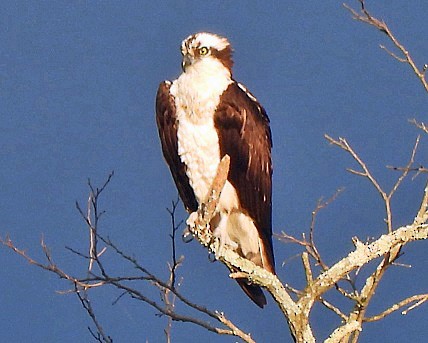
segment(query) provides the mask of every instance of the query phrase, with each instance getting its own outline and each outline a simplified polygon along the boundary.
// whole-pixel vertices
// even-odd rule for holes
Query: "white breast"
[[[204,200],[215,176],[220,159],[219,141],[213,118],[221,95],[232,81],[222,64],[214,59],[207,59],[188,68],[171,86],[171,94],[174,95],[178,122],[177,132],[178,138],[178,152],[182,161],[187,165],[187,174],[199,204]]]

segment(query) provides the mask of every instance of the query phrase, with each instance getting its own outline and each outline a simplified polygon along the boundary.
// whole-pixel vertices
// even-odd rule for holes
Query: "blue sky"
[[[0,14],[0,236],[9,234],[15,243],[34,257],[43,258],[39,243],[42,235],[58,264],[71,273],[84,275],[85,262],[65,250],[65,246],[86,250],[87,231],[74,206],[76,200],[84,204],[87,197],[87,177],[99,186],[113,169],[116,173],[100,204],[105,211],[100,230],[151,270],[165,277],[170,253],[168,205],[178,196],[161,154],[154,116],[154,99],[159,81],[176,78],[181,71],[179,45],[183,38],[198,31],[209,31],[228,36],[235,50],[234,78],[246,85],[265,107],[270,117],[274,143],[274,232],[286,231],[297,236],[308,230],[311,212],[320,196],[329,197],[341,186],[346,191],[318,217],[316,240],[325,259],[330,265],[352,250],[351,237],[377,237],[385,232],[383,205],[379,196],[367,181],[347,173],[345,168],[357,166],[344,152],[328,145],[323,135],[346,137],[387,191],[399,175],[384,166],[405,166],[419,131],[407,121],[412,118],[426,122],[427,95],[407,66],[394,60],[379,48],[379,44],[390,45],[383,34],[352,20],[340,1],[315,2],[177,1],[19,1],[2,3]],[[0,248],[0,329],[4,342],[88,342],[90,321],[74,295],[60,295],[56,291],[67,290],[69,285],[54,276],[30,266],[17,256]],[[260,342],[291,340],[282,316],[269,297],[269,307],[262,311],[253,305],[228,277],[224,266],[209,262],[206,251],[195,242],[186,244],[178,241],[178,252],[185,256],[182,291],[194,301],[222,311]],[[153,309],[125,297],[115,305],[110,305],[120,293],[106,289],[93,292],[93,303],[106,330],[118,342],[163,342],[166,319],[156,317]],[[392,268],[384,279],[369,310],[372,315],[407,296],[426,292],[427,270],[426,243],[418,242],[406,248],[400,262],[414,266]],[[385,4],[366,2],[373,14],[384,19],[410,51],[419,65],[428,63],[426,40],[428,3],[411,4],[393,0]],[[428,332],[420,323],[426,320],[428,309],[424,306],[405,316],[396,313],[384,321],[364,326],[361,342],[423,341]],[[393,201],[394,227],[412,222],[422,195],[424,177],[406,180]],[[275,241],[274,245],[278,274],[283,281],[297,287],[303,286],[302,268],[296,255],[300,249]],[[173,342],[188,342],[190,336],[209,342],[235,342],[229,337],[219,337],[187,324],[173,323]],[[337,318],[317,307],[312,314],[316,337],[325,338],[338,323]],[[122,274],[132,270],[109,251],[104,256],[112,271]],[[422,137],[416,163],[426,164],[427,137]],[[181,207],[178,216],[186,218]]]

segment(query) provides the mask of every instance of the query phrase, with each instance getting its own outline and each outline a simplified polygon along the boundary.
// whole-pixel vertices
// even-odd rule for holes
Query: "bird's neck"
[[[231,78],[230,72],[222,63],[215,59],[205,59],[188,66],[186,69],[174,83],[171,90],[177,101],[177,105],[186,110],[187,115],[192,117],[201,119],[205,117],[212,117],[213,114],[220,100],[220,97],[227,88],[233,81]]]

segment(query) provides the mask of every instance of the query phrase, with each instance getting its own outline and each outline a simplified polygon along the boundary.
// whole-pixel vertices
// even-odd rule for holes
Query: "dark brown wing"
[[[215,126],[218,131],[221,157],[228,153],[231,159],[228,180],[236,188],[242,209],[253,219],[262,242],[262,252],[263,258],[266,262],[264,268],[274,273],[274,259],[272,245],[271,201],[272,195],[272,170],[271,153],[272,143],[268,117],[264,109],[248,91],[237,83],[233,81],[222,95],[214,118]]]
[[[185,207],[188,212],[193,212],[197,210],[198,206],[194,192],[189,183],[189,180],[185,171],[185,165],[181,160],[178,154],[177,127],[175,102],[173,97],[170,93],[171,82],[167,81],[163,81],[159,86],[156,98],[156,120],[163,153],[165,159],[169,167],[179,193]]]

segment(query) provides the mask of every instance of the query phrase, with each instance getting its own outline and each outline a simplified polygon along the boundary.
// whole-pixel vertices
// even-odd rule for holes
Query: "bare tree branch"
[[[287,319],[292,333],[296,341],[303,342],[310,342],[314,341],[308,320],[310,310],[319,297],[352,271],[381,256],[385,257],[375,273],[368,280],[362,291],[363,295],[367,297],[374,294],[374,290],[386,270],[386,266],[390,264],[395,258],[391,258],[390,252],[394,249],[398,251],[401,246],[411,241],[428,238],[428,224],[412,225],[414,224],[391,231],[370,244],[365,244],[355,239],[356,249],[343,259],[331,267],[311,282],[309,282],[305,290],[301,293],[297,303],[293,301],[278,278],[247,260],[242,258],[230,249],[226,249],[220,260],[230,267],[239,270],[247,275],[249,281],[264,287],[269,291],[277,302]],[[197,233],[196,238],[202,237],[202,243],[212,251],[216,252],[217,244],[209,229],[209,223],[215,208],[212,202],[216,203],[220,195],[224,182],[216,179],[209,197],[200,210],[196,227],[191,231]],[[371,180],[373,185],[385,195],[385,199],[389,201],[402,179],[401,177],[388,195],[380,187],[364,163],[344,139],[337,141],[330,139],[333,143],[345,148],[359,163],[363,170],[365,176]],[[348,323],[358,322],[358,325],[354,324],[344,327],[353,329],[347,332],[355,332],[361,325],[365,311],[358,311],[359,318],[355,321],[351,316]],[[303,258],[308,282],[312,278],[311,271],[304,256]],[[415,144],[409,164],[412,163],[417,144]],[[222,165],[220,165],[218,175],[228,175],[221,171]],[[212,212],[205,210],[211,208]]]
[[[394,194],[404,179],[408,174],[410,169],[414,162],[414,158],[416,153],[420,138],[418,135],[414,146],[411,153],[411,156],[407,165],[403,170],[402,173],[393,186],[389,193],[386,193],[379,184],[375,177],[372,174],[367,166],[349,144],[346,139],[340,137],[336,140],[329,136],[330,135],[325,134],[325,138],[329,141],[330,144],[337,146],[349,153],[352,157],[359,165],[362,171],[357,171],[348,168],[347,170],[354,174],[367,178],[372,184],[378,192],[382,198],[385,205],[386,217],[385,221],[387,225],[388,231],[390,234],[393,229],[392,216],[391,203],[391,199]]]
[[[338,327],[329,337],[329,338],[324,341],[326,343],[330,343],[343,342],[343,339],[347,336],[353,332],[361,330],[361,326],[359,322],[357,321],[350,321],[352,322],[348,322],[342,326]]]
[[[170,215],[171,219],[171,229],[172,233],[170,234],[171,242],[171,261],[168,265],[170,276],[168,281],[168,285],[172,288],[176,288],[180,286],[181,282],[176,283],[176,272],[178,268],[182,263],[184,259],[184,256],[181,256],[178,260],[176,254],[176,233],[183,221],[180,221],[177,225],[175,222],[175,214],[179,200],[178,198],[177,200],[172,202],[172,208],[167,210]],[[161,293],[164,303],[168,307],[174,312],[175,306],[176,295],[172,293],[165,287]],[[168,322],[166,327],[164,331],[166,336],[167,343],[171,343],[172,318],[168,316]]]
[[[163,315],[166,315],[169,319],[165,333],[170,340],[171,321],[178,321],[192,323],[214,333],[239,337],[245,342],[253,343],[251,336],[243,331],[221,312],[209,310],[205,307],[192,302],[178,292],[176,273],[178,267],[182,262],[182,258],[176,258],[175,241],[175,234],[181,223],[176,224],[174,214],[177,203],[173,203],[173,207],[170,211],[173,231],[171,235],[172,245],[172,261],[169,265],[170,275],[168,281],[164,282],[144,267],[140,265],[136,259],[126,254],[108,239],[106,239],[99,234],[99,218],[104,212],[99,210],[98,205],[99,197],[110,181],[111,175],[101,188],[95,188],[88,180],[88,185],[90,189],[89,206],[86,213],[81,210],[80,206],[76,204],[78,210],[91,232],[89,240],[94,243],[90,245],[90,257],[73,249],[68,249],[80,257],[94,261],[89,268],[87,277],[81,278],[69,275],[55,264],[48,248],[42,240],[42,249],[47,260],[47,264],[41,263],[31,258],[22,250],[16,247],[8,237],[4,240],[0,238],[0,242],[24,258],[31,264],[54,273],[63,279],[70,281],[73,287],[70,291],[60,293],[76,293],[82,305],[94,323],[96,330],[89,329],[92,336],[96,341],[101,342],[112,343],[112,338],[105,333],[93,310],[88,291],[98,287],[110,285],[123,292],[116,301],[126,294],[132,298],[145,302]],[[134,268],[142,274],[137,276],[113,276],[108,273],[101,259],[98,246],[101,241],[107,246],[102,249],[110,248],[122,258],[132,264]],[[161,291],[163,305],[154,300],[126,283],[130,281],[146,281]],[[175,303],[177,299],[190,308],[196,310],[199,315],[206,315],[218,321],[223,327],[217,327],[202,319],[178,313],[175,308]],[[96,275],[93,270],[95,264],[98,268],[102,275]]]
[[[408,310],[402,311],[402,314],[407,314],[408,311],[415,308],[416,306],[419,306],[428,300],[428,294],[422,294],[420,295],[415,295],[407,298],[393,305],[389,308],[377,315],[370,317],[364,319],[365,322],[370,322],[377,321],[384,318],[388,315],[398,310],[403,307],[410,305],[411,303],[415,303],[415,307],[411,306],[410,306]]]
[[[329,343],[347,338],[355,342],[364,322],[374,320],[365,318],[365,310],[372,295],[387,268],[393,261],[390,254],[394,249],[398,249],[409,242],[428,238],[427,210],[428,186],[414,223],[392,231],[369,243],[363,243],[355,238],[355,250],[346,257],[330,267],[325,266],[321,274],[316,276],[311,267],[309,259],[311,248],[302,254],[302,260],[306,274],[307,285],[304,290],[299,291],[283,285],[276,275],[272,274],[240,256],[229,248],[224,249],[224,254],[218,258],[233,270],[238,270],[241,277],[245,277],[251,282],[261,286],[271,293],[284,315],[296,342],[316,342],[309,321],[309,315],[315,303],[319,302],[335,313],[345,322],[343,326],[335,330],[328,339]],[[71,282],[79,292],[78,296],[90,316],[93,311],[88,298],[88,290],[105,285],[111,285],[131,297],[145,302],[173,321],[180,321],[192,323],[212,332],[239,337],[246,342],[254,342],[250,335],[242,331],[222,313],[210,310],[200,305],[192,303],[177,290],[175,273],[181,261],[173,253],[168,282],[164,282],[138,263],[136,259],[126,254],[108,239],[103,238],[95,226],[96,239],[95,244],[102,242],[135,268],[142,275],[130,276],[111,276],[102,263],[100,255],[96,253],[89,257],[79,253],[78,257],[93,259],[102,275],[96,275],[92,270],[87,278],[79,278],[71,276],[56,266],[47,246],[42,242],[42,247],[48,263],[45,265],[32,259],[14,245],[10,239],[2,240],[3,244],[22,256],[29,262],[46,270],[50,271]],[[210,219],[213,214],[228,172],[228,157],[219,165],[219,171],[208,199],[200,208],[196,226],[191,230],[212,252],[217,253],[218,245],[209,228]],[[376,271],[370,276],[359,294],[349,295],[337,285],[340,280],[350,280],[349,275],[371,261],[380,257],[383,257]],[[355,301],[359,308],[348,316],[337,307],[323,298],[323,294],[334,287],[344,295]],[[136,280],[149,282],[163,293],[163,305],[125,283]],[[201,314],[207,315],[226,327],[217,327],[202,319],[177,313],[174,305],[177,300]],[[98,331],[91,331],[95,339],[107,342],[111,338],[104,333],[99,322],[92,320]],[[308,242],[303,234],[303,240],[291,239],[305,247],[315,245],[314,239]],[[328,202],[318,202],[315,213],[328,204]],[[84,219],[88,226],[99,221],[95,218],[90,221],[86,215]],[[414,298],[417,303],[413,306],[418,306],[427,299],[423,298]],[[294,292],[298,297],[295,302],[287,292]],[[166,334],[170,339],[170,324],[167,325]],[[97,206],[98,198],[94,197],[92,206]],[[315,221],[313,218],[310,230],[314,230]],[[178,228],[172,219],[173,229]],[[412,300],[407,300],[404,304],[409,304]],[[370,174],[367,168],[363,173]],[[99,213],[92,208],[92,213]],[[97,245],[93,251],[98,251]],[[367,302],[362,302],[363,296]],[[386,310],[384,316],[391,310]]]
[[[97,331],[95,334],[89,326],[88,329],[96,341],[103,343],[114,343],[111,337],[105,334],[104,330],[97,318],[93,309],[87,293],[87,290],[83,289],[79,289],[77,285],[75,285],[75,292],[80,301],[82,306],[87,312],[92,321],[96,327]]]
[[[348,5],[344,3],[343,5],[352,15],[353,19],[366,23],[376,28],[387,35],[387,36],[394,46],[402,55],[401,57],[387,49],[385,46],[381,45],[379,46],[391,56],[400,62],[408,64],[411,68],[422,84],[426,92],[428,92],[428,84],[426,78],[426,72],[427,68],[425,64],[422,68],[418,67],[411,56],[408,50],[402,45],[391,31],[385,22],[374,17],[366,8],[364,0],[357,0],[360,4],[361,8],[360,12],[359,12]]]
[[[410,121],[410,122],[420,129],[422,130],[426,133],[428,133],[428,126],[427,126],[422,122],[420,123],[415,120],[417,119],[413,119],[411,120]]]
[[[337,315],[344,321],[347,322],[349,317],[345,315],[342,311],[331,303],[324,299],[325,298],[320,297],[319,300],[325,307],[333,312]]]

